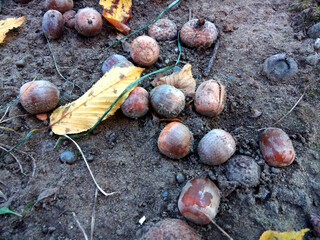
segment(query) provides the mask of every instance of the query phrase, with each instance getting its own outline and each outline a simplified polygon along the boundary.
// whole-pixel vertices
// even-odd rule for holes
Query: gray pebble
[[[294,60],[293,58],[287,57],[284,53],[282,54],[277,54],[270,57],[265,60],[263,67],[263,71],[267,78],[273,81],[280,80],[286,80],[290,78],[296,73],[298,69],[297,64]]]
[[[318,54],[313,54],[315,55],[311,55],[307,56],[305,60],[306,60],[306,63],[312,66],[316,66],[320,61],[320,55]]]
[[[65,151],[61,153],[59,157],[60,161],[63,163],[73,164],[76,160],[74,153],[70,151]]]
[[[314,44],[314,48],[315,50],[319,50],[320,48],[320,38],[317,38]]]
[[[320,38],[320,22],[316,24],[315,24],[309,28],[308,33],[309,37],[316,39],[316,38]]]
[[[176,176],[176,179],[178,183],[183,183],[185,180],[185,178],[183,174],[182,173],[178,173]]]
[[[282,171],[278,168],[272,167],[271,170],[271,172],[275,174],[278,174]]]

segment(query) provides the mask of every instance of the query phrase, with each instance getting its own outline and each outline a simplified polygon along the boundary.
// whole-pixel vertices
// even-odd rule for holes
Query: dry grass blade
[[[23,168],[20,162],[14,154],[10,152],[9,154],[15,159],[19,166],[21,173],[26,176],[26,175],[23,170]],[[4,147],[0,146],[0,150],[1,149],[5,151],[10,151]]]
[[[77,218],[75,213],[73,211],[72,213],[74,218],[78,225],[84,236],[85,240],[89,240],[87,235],[84,229],[81,225],[78,219]]]
[[[226,236],[229,240],[233,240],[233,239],[229,234],[225,232],[225,230],[220,227],[216,222],[211,219],[210,219],[213,224]]]
[[[100,187],[95,179],[94,175],[93,174],[87,161],[83,152],[80,147],[73,139],[66,135],[63,136],[65,137],[71,141],[73,142],[80,152],[85,162],[89,172],[96,186],[103,195],[108,196],[112,195],[118,192],[107,193]]]
[[[93,240],[94,231],[95,221],[96,211],[95,211],[97,199],[98,191],[97,187],[95,190],[95,194],[93,208],[91,220],[91,225],[90,240]]]

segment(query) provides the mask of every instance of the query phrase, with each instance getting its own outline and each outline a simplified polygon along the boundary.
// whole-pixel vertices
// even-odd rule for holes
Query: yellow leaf
[[[309,231],[309,229],[305,228],[307,229],[303,229],[297,232],[293,231],[289,232],[278,232],[269,230],[264,232],[261,236],[259,240],[302,240],[305,233]]]
[[[131,12],[132,4],[132,0],[100,0],[99,4],[104,8],[102,15],[113,25],[120,31],[125,34],[129,33],[131,30],[126,24],[126,23],[132,15],[132,10]]]
[[[9,18],[0,21],[0,43],[4,43],[3,42],[6,36],[6,33],[10,30],[14,28],[16,28],[22,25],[22,24],[25,20],[25,16],[18,18]]]
[[[120,67],[113,68],[109,71],[94,85],[82,96],[73,102],[58,108],[50,115],[50,124],[54,133],[60,135],[77,133],[85,131],[91,128],[99,119],[123,91],[133,82],[139,78],[144,69],[134,66]],[[134,87],[133,87],[122,96],[106,116],[104,120],[115,112],[122,104]]]

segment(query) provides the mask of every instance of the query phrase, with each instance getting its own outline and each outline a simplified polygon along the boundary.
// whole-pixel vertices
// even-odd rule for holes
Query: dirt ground
[[[320,101],[319,61],[314,64],[307,60],[319,57],[313,47],[314,40],[306,36],[306,29],[320,19],[309,11],[318,7],[316,1],[286,0],[232,0],[200,1],[184,0],[163,16],[176,22],[178,29],[191,18],[203,17],[215,23],[220,30],[221,42],[209,77],[203,77],[202,73],[212,54],[213,47],[201,52],[182,46],[182,57],[178,67],[190,62],[197,85],[214,77],[226,85],[227,99],[225,108],[220,116],[213,118],[205,117],[196,113],[192,103],[177,117],[192,130],[195,141],[193,153],[180,160],[172,160],[160,153],[157,147],[157,137],[167,122],[163,122],[150,110],[146,116],[136,120],[125,117],[119,109],[116,114],[100,124],[91,134],[76,140],[82,149],[98,182],[105,191],[118,193],[108,197],[98,194],[95,209],[94,239],[139,239],[149,228],[162,219],[169,217],[183,219],[177,208],[177,200],[182,188],[188,180],[198,176],[207,177],[214,181],[224,194],[215,220],[236,240],[240,239],[255,240],[266,230],[291,231],[311,227],[309,220],[310,213],[320,214],[320,164],[319,117]],[[47,130],[36,133],[12,153],[20,162],[24,171],[22,174],[16,160],[9,155],[0,160],[0,206],[6,206],[17,212],[22,213],[26,205],[38,199],[40,193],[54,189],[54,193],[28,209],[25,216],[21,218],[11,215],[0,215],[0,239],[83,239],[83,235],[74,218],[73,212],[89,236],[96,188],[83,160],[75,147],[70,141],[64,140],[57,148],[53,149],[58,137]],[[60,106],[76,99],[84,93],[77,87],[72,90],[72,84],[66,82],[58,75],[41,26],[45,8],[43,0],[33,0],[26,4],[20,4],[7,0],[2,3],[1,18],[26,16],[27,20],[20,28],[9,32],[5,41],[0,47],[1,109],[17,97],[20,86],[34,78],[51,81],[59,88],[61,95]],[[102,77],[101,67],[104,60],[112,54],[121,54],[129,58],[129,53],[124,51],[121,44],[107,51],[107,47],[121,35],[104,19],[102,34],[92,38],[82,37],[73,30],[66,28],[62,37],[50,42],[61,72],[69,81],[74,81],[84,92]],[[231,133],[237,144],[236,154],[252,156],[261,167],[260,184],[255,187],[235,186],[227,180],[225,164],[215,167],[200,164],[196,149],[201,138],[213,128],[221,128]],[[258,142],[261,129],[272,126],[282,128],[291,138],[296,151],[296,158],[291,166],[283,168],[274,168],[267,165],[261,155]],[[4,119],[13,118],[0,124],[0,148],[7,148],[14,145],[32,129],[40,128],[49,124],[27,114],[19,103],[14,103]],[[295,77],[287,81],[270,81],[261,73],[264,60],[277,53],[286,53],[297,62],[299,70]],[[133,16],[128,24],[133,29],[137,29],[154,19],[171,1],[161,1],[133,0]],[[177,41],[159,42],[162,62],[146,69],[144,74],[174,63],[177,58]],[[213,224],[200,226],[187,222],[205,239],[227,239]],[[61,164],[58,156],[67,149],[77,153],[77,161],[73,164]],[[75,1],[75,10],[88,6],[102,12],[99,0],[84,1]],[[279,124],[273,124],[291,109],[304,92],[303,100]],[[152,88],[151,77],[141,83],[149,92]],[[304,239],[316,239],[309,231]],[[138,222],[144,215],[147,219],[141,226]],[[258,110],[263,114],[258,117],[254,115]],[[221,31],[224,27],[234,31]],[[131,42],[135,37],[130,37],[127,42]],[[137,36],[147,32],[142,30]],[[5,127],[15,130],[10,132]]]

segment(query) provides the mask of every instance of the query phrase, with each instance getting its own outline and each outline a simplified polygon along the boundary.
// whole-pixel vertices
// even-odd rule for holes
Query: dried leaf
[[[55,134],[62,135],[82,132],[91,128],[101,117],[111,105],[126,88],[130,84],[139,78],[144,69],[133,66],[127,67],[119,67],[113,68],[109,71],[81,97],[73,102],[60,107],[53,112],[50,117],[50,125],[52,125],[52,130]],[[125,95],[120,98],[104,119],[113,114],[122,104],[134,87],[132,87]]]
[[[18,18],[9,18],[0,21],[0,43],[4,43],[3,42],[6,36],[6,33],[10,30],[14,28],[16,28],[22,25],[22,24],[25,20],[25,16]]]
[[[37,199],[36,203],[37,203],[43,200],[44,199],[56,194],[58,190],[58,188],[48,188],[50,189],[46,189],[40,193]]]
[[[131,30],[126,24],[126,23],[132,15],[132,10],[131,12],[132,4],[132,0],[100,0],[100,4],[103,8],[104,9],[102,15],[114,26],[121,32],[125,34],[129,33]]]
[[[302,240],[305,233],[309,231],[309,229],[305,228],[307,229],[303,229],[297,232],[293,231],[289,232],[278,232],[269,230],[264,232],[261,236],[259,240]]]
[[[179,72],[176,72],[168,76],[163,77],[156,79],[152,82],[152,85],[156,87],[160,85],[165,84],[171,85],[184,92],[185,95],[193,97],[195,94],[196,82],[192,75],[191,68],[192,67],[190,64],[186,64]]]

